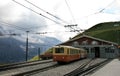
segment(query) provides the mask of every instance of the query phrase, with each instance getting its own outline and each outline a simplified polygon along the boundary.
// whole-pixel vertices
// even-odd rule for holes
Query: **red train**
[[[41,59],[43,60],[52,59],[53,58],[53,54],[49,52],[45,52],[44,54],[40,55]]]
[[[53,61],[57,61],[58,63],[69,62],[83,58],[86,58],[87,56],[87,51],[83,49],[79,48],[71,47],[73,46],[69,46],[59,45],[61,46],[57,46],[53,47]]]

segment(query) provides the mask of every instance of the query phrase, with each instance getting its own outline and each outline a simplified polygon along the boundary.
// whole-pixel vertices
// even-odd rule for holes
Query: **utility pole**
[[[119,36],[120,38],[119,34],[120,34],[118,29],[118,45],[120,45],[120,41]]]
[[[38,60],[40,60],[40,46],[38,49]]]
[[[26,31],[27,35],[26,42],[26,62],[28,59],[28,35],[29,31]]]

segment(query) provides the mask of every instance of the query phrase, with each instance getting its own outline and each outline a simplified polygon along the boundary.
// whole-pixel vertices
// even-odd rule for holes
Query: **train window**
[[[70,54],[76,54],[80,53],[80,50],[76,49],[70,49]]]
[[[69,49],[67,49],[67,54],[69,54]]]
[[[74,50],[72,49],[70,49],[70,54],[74,54]]]
[[[78,49],[76,53],[78,54]]]
[[[55,53],[64,53],[64,48],[55,48]]]
[[[73,54],[75,54],[75,50],[71,50],[73,51]]]
[[[78,53],[76,52],[78,51],[74,49],[73,52],[74,50],[74,54]]]

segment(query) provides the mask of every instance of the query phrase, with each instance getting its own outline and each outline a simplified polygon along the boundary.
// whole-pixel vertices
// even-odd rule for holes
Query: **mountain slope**
[[[108,41],[115,42],[119,44],[120,44],[120,38],[119,40],[120,34],[120,22],[103,22],[105,23],[101,23],[94,26],[87,30],[81,34],[76,35],[73,39],[78,37],[82,35],[83,34],[84,34],[98,38],[100,38]]]
[[[6,37],[2,36],[4,37],[0,37],[0,64],[9,63],[17,62],[24,61],[25,61],[26,49],[25,51],[26,46],[26,42],[21,41],[13,37]],[[29,42],[28,57],[28,59],[32,59],[31,58],[38,54],[38,49],[40,46],[41,50],[40,48],[41,53],[45,51],[47,49],[55,45],[56,43],[57,45],[60,41],[56,39],[48,37],[47,36],[44,40],[41,40],[45,43],[34,42],[33,44],[33,42]],[[48,44],[48,40],[49,41],[52,40],[53,41],[53,45],[52,43]],[[46,39],[47,38],[47,41]]]
[[[22,48],[19,47],[20,44],[23,44],[21,42],[14,39],[15,38],[7,37],[3,37],[1,38],[0,39],[0,63],[6,63],[10,62],[8,63],[12,62],[16,62],[23,61],[25,58],[24,59],[25,55],[25,54]]]
[[[24,61],[25,61],[26,49],[26,35],[12,36],[6,35],[4,34],[8,34],[10,33],[8,28],[8,31],[7,28],[5,30],[4,28],[0,26],[0,64],[9,63]],[[55,38],[49,37],[45,37],[44,35],[44,37],[33,35],[31,36],[29,36],[28,41],[28,59],[30,59],[36,55],[38,54],[38,48],[40,48],[40,52],[42,53],[43,52],[47,49],[55,45],[60,43],[62,41],[60,41]],[[13,29],[12,33],[14,31]]]

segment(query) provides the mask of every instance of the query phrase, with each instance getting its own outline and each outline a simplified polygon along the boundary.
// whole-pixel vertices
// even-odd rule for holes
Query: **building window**
[[[98,42],[96,41],[92,41],[92,43],[90,44],[94,45],[98,45]]]
[[[109,48],[105,48],[105,52],[108,53],[109,53],[110,48],[109,50]]]
[[[112,49],[111,48],[110,53],[114,53],[114,50]]]
[[[88,40],[86,40],[82,42],[82,45],[87,45],[88,44]]]
[[[76,40],[74,43],[73,41],[73,46],[79,46],[79,44]]]
[[[114,53],[114,49],[106,48],[105,47],[105,52],[108,53]]]

